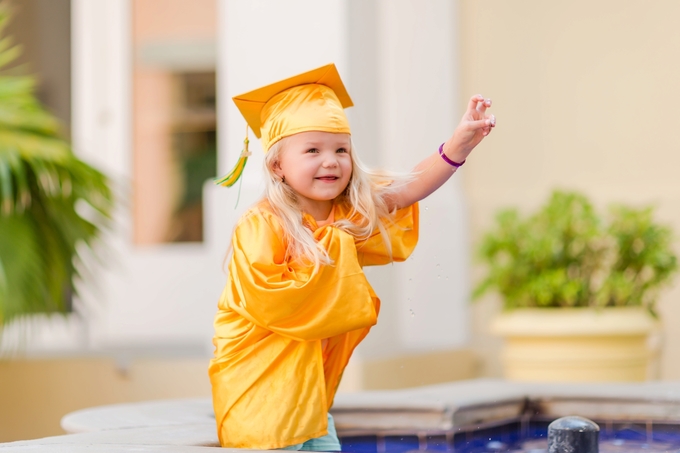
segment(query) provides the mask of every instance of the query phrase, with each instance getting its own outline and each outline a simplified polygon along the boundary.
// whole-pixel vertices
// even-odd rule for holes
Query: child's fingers
[[[471,98],[468,105],[468,111],[471,112],[477,110],[478,104],[484,102],[484,97],[480,94],[471,97]]]
[[[484,119],[473,121],[468,122],[468,127],[472,130],[477,130],[487,128],[489,129],[495,127],[496,123],[495,115],[490,115],[489,117]]]
[[[486,99],[476,105],[476,110],[483,116],[485,113],[487,108],[491,106],[491,101],[490,99]]]
[[[477,112],[483,116],[487,108],[491,106],[491,99],[486,99],[480,94],[479,94],[472,97],[471,98],[468,106],[468,110],[471,114],[473,112]]]

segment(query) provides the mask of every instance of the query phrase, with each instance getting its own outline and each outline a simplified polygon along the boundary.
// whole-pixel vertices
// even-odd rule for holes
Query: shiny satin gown
[[[222,447],[258,449],[274,449],[304,442],[327,434],[327,415],[344,370],[353,351],[377,321],[380,302],[363,273],[362,266],[383,264],[405,260],[414,249],[418,238],[418,204],[397,211],[393,223],[386,225],[392,250],[390,255],[379,231],[362,242],[331,224],[319,227],[311,216],[304,216],[316,239],[326,248],[335,264],[323,266],[314,274],[311,267],[286,260],[284,237],[280,222],[266,200],[249,210],[240,220],[233,235],[228,281],[219,301],[215,323],[215,354],[209,368],[218,435]],[[336,221],[348,217],[349,207],[337,204],[332,210]]]

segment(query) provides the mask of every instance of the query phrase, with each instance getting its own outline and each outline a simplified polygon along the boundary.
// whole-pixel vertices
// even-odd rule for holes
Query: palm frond
[[[73,154],[70,144],[60,136],[58,121],[42,107],[35,96],[36,83],[32,77],[6,73],[7,66],[16,60],[21,48],[13,43],[11,38],[0,36],[0,326],[27,314],[65,312],[70,308],[70,296],[77,291],[75,284],[82,259],[79,250],[92,246],[105,228],[111,217],[113,198],[108,178],[102,173],[80,160]],[[8,2],[0,2],[0,35],[4,32],[11,14]],[[99,215],[94,218],[84,218],[76,208],[81,202],[88,205]]]

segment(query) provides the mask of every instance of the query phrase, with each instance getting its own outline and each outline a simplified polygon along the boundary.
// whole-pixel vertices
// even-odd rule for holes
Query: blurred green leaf
[[[75,283],[81,258],[82,245],[92,246],[111,217],[113,198],[107,176],[78,159],[73,153],[70,144],[60,137],[58,121],[41,106],[35,96],[35,80],[31,77],[7,73],[7,65],[14,61],[20,52],[20,48],[12,44],[11,38],[1,37],[0,42],[0,326],[19,316],[35,313],[62,313],[68,311],[72,294],[77,290]],[[7,2],[0,2],[0,34],[5,30],[11,13]],[[91,206],[100,217],[93,219],[83,218],[75,208],[81,202]]]

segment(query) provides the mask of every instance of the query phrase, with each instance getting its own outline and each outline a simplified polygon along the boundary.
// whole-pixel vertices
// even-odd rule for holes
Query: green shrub
[[[498,213],[494,227],[484,235],[478,250],[481,261],[487,266],[487,275],[474,291],[473,300],[490,291],[497,291],[503,297],[505,309],[525,307],[577,307],[644,306],[653,314],[659,290],[677,271],[677,258],[673,252],[671,229],[654,223],[652,207],[637,209],[624,206],[612,206],[604,222],[584,195],[572,192],[554,191],[547,203],[533,214],[523,218],[515,209],[504,210]]]

